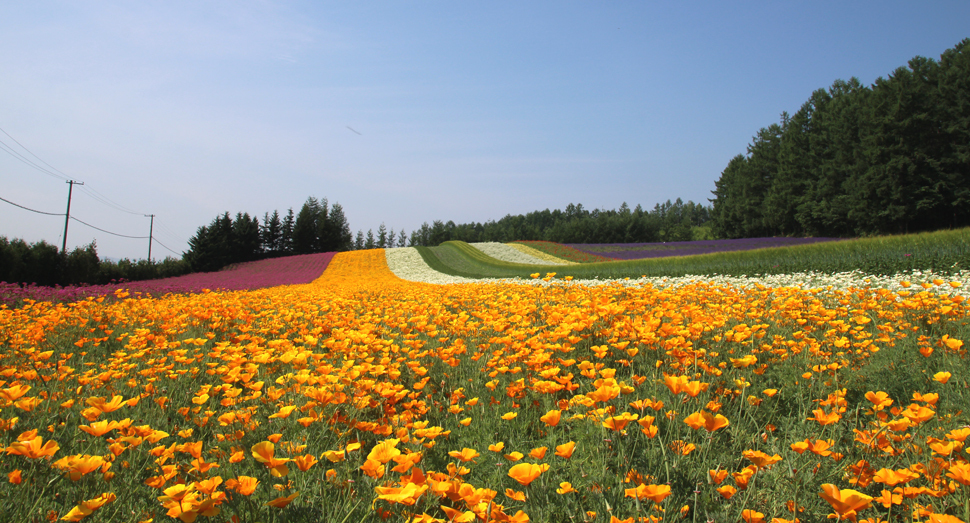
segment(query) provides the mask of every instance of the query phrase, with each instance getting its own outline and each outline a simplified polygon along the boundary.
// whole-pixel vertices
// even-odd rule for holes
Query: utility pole
[[[66,215],[65,224],[62,247],[62,254],[66,255],[66,245],[68,228],[70,217],[70,211],[72,191],[74,184],[83,185],[85,184],[82,182],[78,182],[73,180],[69,180],[65,183],[69,183],[69,193],[68,197]]]
[[[151,250],[153,238],[153,221],[155,214],[149,215],[144,215],[151,218],[150,227],[149,245],[148,254],[148,260],[150,264],[152,261],[151,254]]]

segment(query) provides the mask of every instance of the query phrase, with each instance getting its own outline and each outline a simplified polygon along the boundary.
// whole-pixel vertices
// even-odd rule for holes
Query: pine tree
[[[281,235],[279,249],[280,252],[293,253],[293,233],[295,222],[294,212],[291,206],[288,210],[287,216],[284,218],[281,230]]]
[[[297,215],[293,230],[293,252],[297,254],[306,254],[314,252],[317,246],[317,239],[318,229],[317,222],[320,207],[318,201],[313,197],[309,197]]]
[[[328,221],[327,219],[330,242],[330,250],[335,251],[346,251],[354,248],[354,240],[347,220],[343,211],[342,207],[339,203],[335,203],[331,206]]]
[[[327,198],[322,198],[318,203],[315,220],[316,228],[316,240],[314,246],[314,252],[331,252],[336,251],[335,245],[338,241],[335,233],[329,223],[329,204]]]
[[[261,230],[261,237],[262,249],[264,252],[277,253],[282,250],[282,225],[278,211],[274,210],[272,214],[264,213],[263,223]]]
[[[383,248],[387,247],[387,230],[384,223],[382,222],[379,227],[378,231],[377,240],[377,248]]]

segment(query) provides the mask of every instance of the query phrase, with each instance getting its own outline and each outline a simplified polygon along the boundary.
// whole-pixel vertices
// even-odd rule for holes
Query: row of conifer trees
[[[760,130],[744,153],[731,159],[713,190],[712,231],[721,238],[780,236],[824,236],[837,237],[914,232],[970,225],[970,39],[965,39],[936,60],[918,57],[867,87],[855,79],[837,81],[827,90],[817,89],[794,115],[782,114],[781,122]]]

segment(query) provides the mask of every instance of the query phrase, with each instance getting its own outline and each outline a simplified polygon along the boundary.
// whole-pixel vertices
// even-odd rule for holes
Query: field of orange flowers
[[[970,457],[967,452],[968,422],[967,306],[944,281],[915,282],[909,290],[807,290],[698,284],[675,288],[502,284],[431,285],[399,281],[387,268],[382,250],[339,253],[321,278],[311,284],[247,291],[94,299],[67,304],[33,303],[0,312],[0,521],[513,521],[816,521],[832,518],[860,521],[970,521]]]

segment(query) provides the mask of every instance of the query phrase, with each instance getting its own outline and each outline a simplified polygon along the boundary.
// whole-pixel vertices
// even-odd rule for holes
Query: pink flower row
[[[52,287],[24,286],[0,282],[0,304],[14,306],[24,300],[66,302],[87,298],[114,294],[117,290],[126,290],[133,294],[161,295],[175,293],[195,293],[204,290],[248,290],[285,285],[309,283],[322,275],[335,253],[329,252],[276,258],[238,264],[217,272],[199,273],[164,279],[91,286]]]

